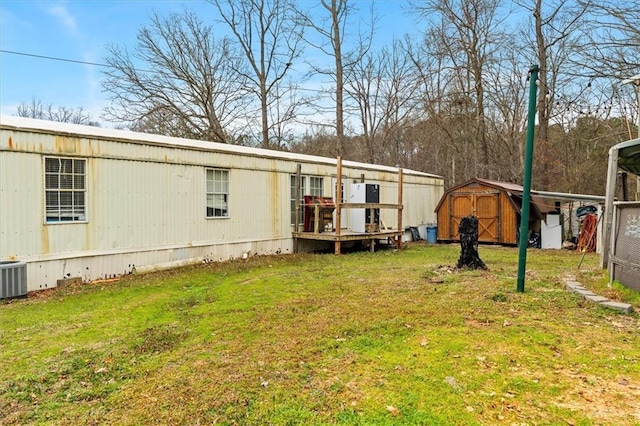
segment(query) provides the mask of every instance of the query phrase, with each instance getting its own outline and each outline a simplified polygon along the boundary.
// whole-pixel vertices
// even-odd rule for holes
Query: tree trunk
[[[537,0],[534,13],[537,49],[537,53],[539,64],[538,84],[539,92],[537,107],[538,118],[537,141],[537,150],[540,155],[538,157],[540,189],[545,190],[549,190],[549,163],[551,160],[549,150],[548,136],[549,120],[549,111],[547,107],[548,100],[546,95],[549,91],[547,56],[547,48],[543,31],[542,12],[542,0]]]
[[[472,269],[481,269],[486,270],[488,269],[484,263],[480,258],[477,250],[478,248],[478,219],[474,216],[467,216],[461,220],[458,230],[459,232],[461,247],[461,255],[458,261],[457,266],[458,269],[465,267]]]
[[[268,149],[270,148],[269,133],[268,110],[268,95],[265,78],[262,78],[260,84],[261,118],[261,124],[262,124],[261,135],[262,143],[261,141],[262,148]]]
[[[344,145],[344,123],[343,100],[344,83],[343,80],[343,72],[342,53],[341,49],[342,45],[340,27],[340,18],[338,15],[338,7],[336,4],[336,0],[332,0],[332,7],[331,11],[332,15],[333,45],[335,54],[336,76],[336,120],[337,152],[338,156],[343,156]]]

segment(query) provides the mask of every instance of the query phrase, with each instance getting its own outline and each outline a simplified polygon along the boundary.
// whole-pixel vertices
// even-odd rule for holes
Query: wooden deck
[[[334,252],[339,255],[341,251],[341,243],[351,241],[371,241],[370,250],[375,251],[375,244],[376,240],[381,240],[388,239],[394,243],[398,248],[401,244],[401,239],[403,235],[403,231],[397,230],[384,230],[376,232],[364,233],[355,232],[348,230],[343,230],[338,234],[335,232],[292,232],[294,239],[312,240],[327,241],[334,242]]]
[[[301,165],[298,163],[296,175],[296,188],[297,198],[301,200],[308,199],[304,204],[296,204],[295,217],[299,217],[300,208],[304,208],[309,217],[305,233],[299,230],[299,224],[297,220],[292,234],[294,241],[294,251],[297,251],[298,240],[302,239],[311,240],[330,241],[334,243],[334,254],[341,254],[341,243],[348,241],[370,241],[370,250],[374,252],[376,240],[388,239],[399,249],[402,245],[402,217],[403,207],[402,200],[403,178],[402,169],[398,169],[398,204],[380,203],[345,203],[341,201],[343,197],[341,180],[336,178],[336,197],[332,200],[326,197],[316,196],[304,196],[301,192]],[[383,223],[366,223],[364,229],[371,232],[356,232],[351,230],[336,228],[334,224],[341,224],[342,210],[351,208],[366,209],[397,209],[397,229],[390,229]],[[337,158],[337,171],[336,176],[342,176],[342,157]],[[333,231],[324,231],[325,226],[333,229]],[[308,214],[313,207],[313,215]],[[361,178],[364,184],[364,174]],[[335,209],[335,218],[332,214]]]

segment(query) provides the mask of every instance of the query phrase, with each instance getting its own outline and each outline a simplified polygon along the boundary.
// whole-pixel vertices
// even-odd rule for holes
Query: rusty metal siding
[[[0,126],[0,204],[4,208],[0,217],[0,259],[18,258],[27,262],[31,290],[55,286],[55,281],[69,274],[88,280],[129,273],[139,266],[187,261],[214,261],[238,257],[246,252],[252,254],[285,253],[292,251],[290,216],[290,176],[295,173],[297,164],[301,164],[303,175],[323,177],[324,195],[330,195],[332,178],[336,174],[335,160],[230,146],[211,145],[216,148],[207,150],[204,142],[178,140],[150,135],[139,135],[141,140],[133,140],[127,132],[48,124],[50,130],[26,126],[40,126],[39,121],[9,119],[19,127],[5,125],[4,118]],[[43,160],[46,155],[86,159],[86,222],[46,224],[44,218]],[[410,226],[433,222],[435,205],[444,192],[442,177],[407,170],[404,174],[404,198],[403,225]],[[397,169],[345,161],[342,172],[347,180],[359,180],[364,173],[366,181],[382,185],[382,203],[397,204]],[[229,218],[206,218],[206,168],[229,169]],[[389,227],[397,226],[396,211],[388,211],[382,216]],[[83,134],[75,134],[73,129],[81,129]]]

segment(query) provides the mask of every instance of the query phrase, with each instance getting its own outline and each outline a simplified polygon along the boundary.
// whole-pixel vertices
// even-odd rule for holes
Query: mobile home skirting
[[[2,116],[0,122],[0,260],[19,260],[27,263],[28,291],[56,287],[57,280],[79,276],[85,281],[115,277],[137,271],[191,263],[227,260],[244,256],[293,252],[293,208],[292,181],[300,164],[306,193],[334,197],[337,159],[108,129]],[[445,190],[441,176],[403,169],[403,226],[416,226],[435,222],[435,206]],[[397,203],[398,168],[344,161],[342,181],[346,192],[354,182],[366,181],[380,185],[380,203]],[[391,228],[397,223],[395,212],[381,212],[383,221]]]

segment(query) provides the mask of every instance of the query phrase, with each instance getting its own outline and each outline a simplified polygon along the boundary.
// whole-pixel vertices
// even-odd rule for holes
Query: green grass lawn
[[[623,315],[583,300],[565,289],[562,277],[568,274],[603,295],[640,306],[638,294],[616,286],[609,288],[596,256],[588,253],[578,271],[580,252],[529,250],[525,293],[516,293],[518,249],[480,246],[480,255],[490,271],[454,271],[460,246],[413,244],[400,251],[386,250],[341,255],[313,254],[253,258],[243,261],[205,265],[50,291],[0,305],[0,424],[271,424],[452,425],[493,424],[622,425],[640,424],[640,322],[637,315]]]

